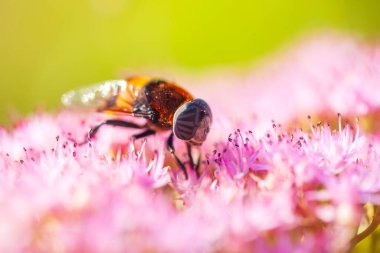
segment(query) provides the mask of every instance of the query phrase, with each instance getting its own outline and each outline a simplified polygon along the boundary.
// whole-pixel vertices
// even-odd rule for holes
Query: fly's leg
[[[174,158],[179,166],[183,172],[185,176],[186,179],[188,179],[188,174],[186,169],[184,165],[175,153],[175,149],[173,143],[173,139],[174,135],[172,132],[171,134],[167,140],[167,148],[168,150]]]
[[[133,152],[134,150],[135,154],[137,154],[135,150],[135,141],[142,138],[152,135],[156,133],[154,130],[150,129],[146,129],[146,130],[138,134],[133,135],[132,137],[133,147]]]
[[[200,176],[200,171],[201,157],[201,153],[200,155],[197,162],[195,168],[198,179]]]
[[[148,136],[153,135],[157,132],[151,129],[148,129],[143,132],[138,134],[133,135],[132,138],[133,141],[143,138]]]
[[[199,156],[198,160],[196,164],[194,164],[194,161],[192,153],[191,144],[187,143],[187,150],[190,162],[190,164],[191,168],[195,169],[197,177],[199,178],[200,176],[200,169],[199,171],[200,167],[201,155],[200,153]]]
[[[88,134],[87,140],[83,141],[84,142],[77,144],[79,145],[83,145],[89,142],[96,134],[100,128],[101,127],[104,125],[116,126],[130,128],[141,129],[147,127],[145,126],[141,126],[134,123],[124,121],[120,120],[106,120],[92,127]]]
[[[187,144],[187,150],[190,162],[191,169],[192,168],[194,168],[194,162],[192,154],[191,146],[188,142]]]

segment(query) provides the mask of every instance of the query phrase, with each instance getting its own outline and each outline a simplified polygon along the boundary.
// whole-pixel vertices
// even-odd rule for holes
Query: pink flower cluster
[[[215,119],[210,137],[203,147],[202,173],[199,178],[189,168],[189,180],[185,178],[165,149],[166,132],[132,144],[130,137],[135,130],[113,127],[103,127],[91,144],[80,146],[75,144],[83,139],[91,126],[104,119],[104,115],[60,111],[57,115],[37,114],[17,123],[12,130],[0,129],[0,252],[347,252],[358,242],[358,228],[367,232],[366,227],[376,226],[368,215],[374,206],[380,206],[380,140],[376,132],[368,133],[362,131],[357,120],[347,125],[338,113],[380,120],[374,113],[380,108],[380,97],[378,92],[380,81],[380,47],[366,45],[354,39],[338,37],[321,37],[304,42],[282,59],[277,70],[267,68],[243,78],[233,77],[204,79],[211,85],[198,88],[198,93],[212,105]],[[182,160],[187,160],[184,144],[177,140],[175,144]],[[301,119],[309,122],[307,128],[294,127],[292,122]],[[314,115],[325,115],[329,122],[314,123]],[[221,100],[220,86],[228,96]]]

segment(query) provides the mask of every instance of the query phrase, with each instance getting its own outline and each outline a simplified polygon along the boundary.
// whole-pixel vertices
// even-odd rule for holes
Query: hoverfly
[[[200,156],[196,164],[194,163],[192,153],[192,146],[199,146],[205,141],[210,129],[212,122],[212,113],[208,104],[203,100],[198,98],[196,99],[188,92],[177,84],[160,79],[156,79],[137,76],[139,77],[131,77],[124,80],[117,80],[107,81],[89,87],[68,92],[62,96],[62,103],[66,106],[88,108],[100,112],[117,115],[118,114],[136,117],[141,117],[147,120],[146,124],[141,125],[117,119],[111,119],[101,122],[90,129],[86,143],[93,138],[101,126],[107,125],[140,129],[144,130],[140,133],[132,136],[132,141],[152,135],[160,131],[171,131],[166,143],[167,149],[174,158],[187,179],[188,174],[184,164],[176,155],[173,143],[173,136],[186,142],[191,167],[195,169],[199,177]]]

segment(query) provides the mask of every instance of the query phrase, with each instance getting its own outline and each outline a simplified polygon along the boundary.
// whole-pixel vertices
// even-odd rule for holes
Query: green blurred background
[[[355,0],[335,1],[298,1],[294,0],[264,1],[237,0],[233,1],[205,1],[198,0],[186,1],[164,0],[157,1],[151,0],[138,1],[130,0],[68,0],[64,1],[30,0],[0,0],[0,123],[8,122],[8,112],[15,110],[24,114],[33,110],[39,105],[51,109],[60,104],[60,95],[65,91],[74,87],[107,79],[119,78],[122,70],[137,72],[144,69],[166,70],[176,68],[195,74],[222,65],[242,69],[259,59],[306,33],[322,29],[334,29],[352,32],[371,38],[377,38],[380,32],[380,1],[359,1]]]

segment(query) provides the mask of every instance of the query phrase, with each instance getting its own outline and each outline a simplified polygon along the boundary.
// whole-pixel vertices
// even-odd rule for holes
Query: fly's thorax
[[[184,104],[177,109],[174,115],[173,127],[173,131],[177,138],[184,140],[193,145],[201,145],[206,139],[211,127],[212,121],[212,114],[211,109],[205,101],[201,99],[195,99]]]
[[[193,100],[193,96],[188,92],[176,84],[161,80],[157,79],[153,79],[146,84],[141,90],[136,103],[140,104],[140,106],[147,106],[152,112],[152,114],[156,115],[155,119],[151,120],[150,124],[157,129],[168,130],[172,128],[173,124],[174,115],[176,111],[180,106],[189,101]]]

